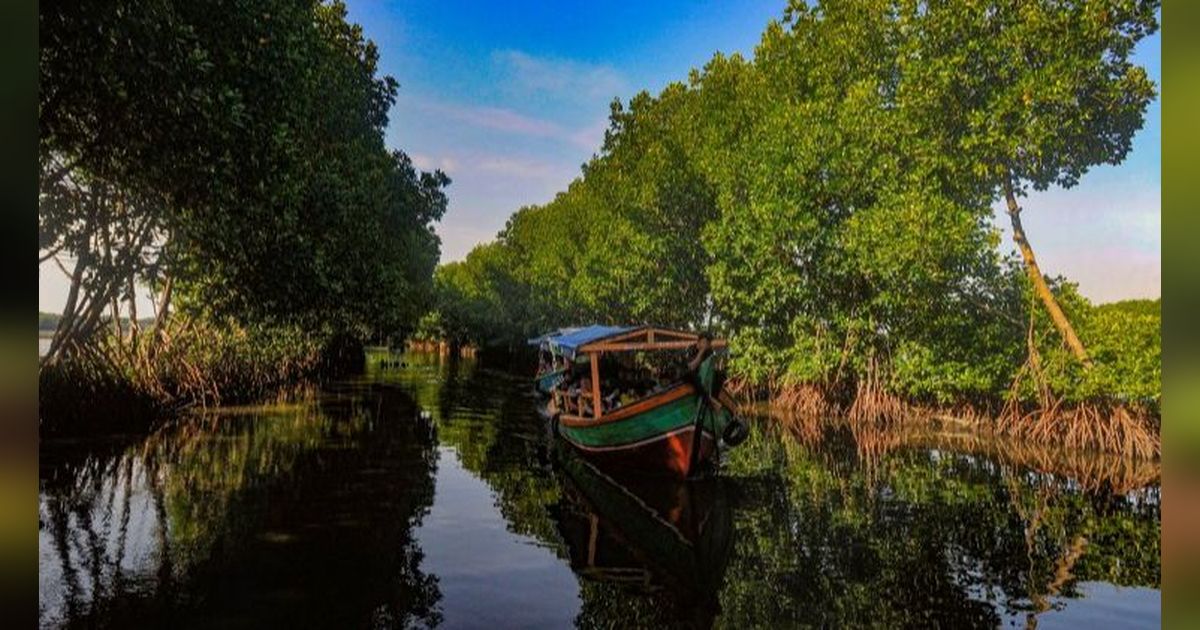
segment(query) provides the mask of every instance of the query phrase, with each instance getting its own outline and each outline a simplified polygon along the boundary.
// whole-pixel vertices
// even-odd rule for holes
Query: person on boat
[[[687,373],[696,373],[711,351],[711,335],[706,332],[701,334],[695,345],[696,353],[687,365]]]
[[[608,395],[602,397],[602,410],[605,412],[609,412],[617,408],[621,389],[613,387]]]
[[[575,391],[576,405],[579,410],[580,415],[588,416],[593,413],[591,397],[592,389],[592,382],[590,376],[585,376],[580,379],[579,384]]]
[[[558,408],[565,413],[575,413],[575,397],[578,391],[578,381],[575,374],[571,370],[567,370],[562,380],[555,388],[558,401]]]

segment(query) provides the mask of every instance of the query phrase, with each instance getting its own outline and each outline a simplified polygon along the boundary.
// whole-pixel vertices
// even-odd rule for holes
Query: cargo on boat
[[[734,404],[723,389],[724,375],[718,364],[724,356],[725,341],[696,333],[648,326],[622,327],[594,325],[580,328],[562,329],[529,341],[538,345],[543,358],[538,377],[549,381],[546,411],[560,437],[596,464],[680,478],[694,477],[713,467],[722,446],[735,446],[747,436],[747,425],[734,415]]]
[[[562,381],[567,371],[567,361],[561,356],[556,353],[556,347],[548,343],[552,339],[579,330],[578,328],[562,328],[528,340],[528,344],[538,346],[539,350],[539,362],[537,372],[534,378],[534,385],[536,392],[543,396],[549,396],[556,385]]]

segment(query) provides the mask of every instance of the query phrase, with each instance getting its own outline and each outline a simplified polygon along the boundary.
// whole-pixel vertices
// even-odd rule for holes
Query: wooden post
[[[601,415],[600,383],[599,376],[599,352],[594,352],[590,354],[591,366],[592,393],[593,413],[595,419],[599,419]]]

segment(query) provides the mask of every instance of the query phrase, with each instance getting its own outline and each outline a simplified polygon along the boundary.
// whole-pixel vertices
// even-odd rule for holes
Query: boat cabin
[[[709,340],[696,333],[650,326],[624,327],[594,325],[586,327],[560,330],[529,341],[538,344],[544,356],[538,374],[562,373],[549,390],[553,407],[567,421],[618,419],[630,413],[639,401],[676,389],[680,395],[695,394],[694,389],[683,382],[685,374],[697,367],[689,364],[703,340],[710,349],[725,348],[723,339]],[[660,357],[659,365],[649,366],[637,359],[645,359],[649,352]]]

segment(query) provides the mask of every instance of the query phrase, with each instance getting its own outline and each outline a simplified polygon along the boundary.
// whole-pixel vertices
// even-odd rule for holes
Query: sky
[[[579,175],[580,168],[600,147],[612,98],[627,100],[642,89],[655,94],[671,82],[683,80],[717,52],[750,56],[769,20],[781,18],[785,0],[700,2],[694,0],[616,1],[559,4],[540,1],[482,3],[453,0],[348,0],[349,15],[379,47],[381,72],[395,77],[401,85],[387,131],[387,145],[407,152],[420,169],[439,168],[451,177],[448,212],[436,229],[442,240],[442,263],[462,259],[475,244],[492,240],[510,215],[522,206],[547,202]],[[1023,201],[1023,223],[1044,272],[1078,281],[1082,294],[1097,302],[1159,296],[1161,271],[1160,172],[1161,113],[1156,98],[1125,162],[1115,167],[1096,167],[1075,188],[1035,193]],[[59,312],[65,299],[67,283],[51,264],[40,268],[39,309]],[[1141,42],[1134,57],[1160,85],[1160,34]],[[1006,215],[997,221],[1007,249],[1012,249]]]

